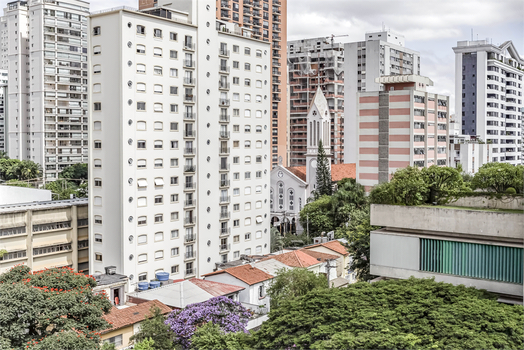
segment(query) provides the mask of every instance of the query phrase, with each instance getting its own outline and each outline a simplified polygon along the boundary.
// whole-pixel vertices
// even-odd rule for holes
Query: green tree
[[[77,185],[74,182],[63,179],[59,179],[52,182],[46,183],[45,189],[52,191],[54,200],[59,200],[70,199],[72,194],[73,195],[80,198],[79,193]]]
[[[197,328],[191,339],[191,349],[206,350],[226,349],[231,350],[239,350],[250,349],[251,347],[248,342],[248,335],[243,332],[225,333],[218,324],[213,324],[211,321]]]
[[[12,166],[8,170],[8,174],[9,172],[11,177],[19,180],[25,180],[36,179],[41,176],[42,172],[41,166],[33,161],[27,160],[23,160],[18,162]]]
[[[523,194],[524,178],[524,165],[518,165],[515,166],[508,163],[487,163],[480,167],[478,171],[474,176],[472,182],[472,187],[476,189],[485,189],[499,193],[504,193],[509,188],[514,188],[517,194]]]
[[[87,181],[88,177],[88,167],[87,163],[78,163],[67,167],[62,170],[59,174],[59,178],[63,178],[75,182],[78,186],[83,182]]]
[[[1,337],[8,341],[10,348],[20,349],[31,343],[35,347],[39,345],[42,349],[67,348],[60,345],[71,341],[70,349],[98,349],[100,341],[99,331],[110,328],[110,324],[102,318],[103,314],[109,312],[112,306],[105,294],[94,294],[92,290],[97,284],[93,278],[80,273],[75,273],[71,268],[49,269],[31,273],[27,266],[17,266],[10,270],[0,275],[0,321]],[[70,333],[73,329],[78,340],[71,340]]]
[[[116,350],[116,347],[114,343],[109,343],[108,341],[104,341],[101,347],[101,350]]]
[[[336,228],[348,222],[353,211],[362,209],[368,206],[368,203],[364,187],[354,179],[347,178],[338,182],[336,190],[331,197],[331,212],[330,214]]]
[[[7,180],[18,179],[15,175],[11,170],[12,166],[13,167],[20,162],[20,160],[14,159],[3,158],[1,159],[0,160],[0,178],[3,180]]]
[[[322,144],[322,140],[319,140],[317,159],[316,178],[316,183],[315,198],[317,198],[325,195],[330,196],[333,192],[332,178],[331,177],[329,160],[326,155],[324,148]]]
[[[424,168],[422,171],[422,175],[429,189],[428,196],[426,200],[427,203],[431,203],[444,204],[449,201],[450,198],[455,196],[461,192],[469,189],[465,184],[459,170],[451,167],[444,167],[433,165],[428,168]]]
[[[497,302],[494,295],[477,289],[436,282],[432,279],[419,279],[411,278],[407,280],[392,280],[369,283],[360,282],[343,288],[315,289],[300,297],[287,299],[271,310],[268,320],[263,323],[261,329],[252,335],[252,348],[261,349],[338,349],[342,348],[375,349],[522,349],[524,345],[524,308],[520,305],[509,305]]]
[[[424,174],[419,168],[409,166],[402,169],[398,169],[393,175],[388,185],[380,184],[374,187],[370,195],[371,202],[377,204],[390,204],[413,205],[418,205],[426,203],[430,189]]]
[[[288,269],[284,268],[277,271],[277,275],[273,278],[267,291],[267,295],[269,296],[271,303],[271,308],[276,307],[281,304],[285,300],[292,299],[306,294],[312,290],[317,288],[324,289],[328,288],[326,276],[322,274],[317,274],[304,268],[298,268]]]
[[[332,212],[331,199],[329,196],[323,196],[314,201],[306,204],[300,212],[299,217],[300,223],[305,230],[309,227],[310,236],[334,230],[334,223],[329,214]]]
[[[165,324],[166,317],[162,314],[160,309],[156,306],[151,306],[150,313],[145,320],[141,322],[141,326],[139,332],[134,335],[130,338],[131,341],[142,342],[148,339],[154,340],[154,348],[161,349],[169,349],[174,347],[174,339],[172,333],[169,329],[169,326]]]
[[[13,180],[9,180],[4,183],[5,185],[19,187],[29,188],[33,188],[35,186],[33,186],[27,182],[18,180],[16,179],[11,179]]]
[[[153,350],[158,349],[154,347],[155,343],[153,339],[149,338],[147,338],[135,344],[136,345],[132,348],[135,350]],[[164,349],[170,349],[174,346],[172,344],[171,347]],[[160,349],[162,348],[157,348]]]
[[[0,159],[9,159],[9,157],[7,153],[3,151],[0,151]]]
[[[270,250],[272,253],[280,250],[284,248],[283,243],[283,238],[279,231],[276,227],[272,226],[270,230]]]

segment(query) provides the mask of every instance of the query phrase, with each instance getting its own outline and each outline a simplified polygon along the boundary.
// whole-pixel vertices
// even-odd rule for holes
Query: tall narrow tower
[[[321,140],[327,157],[331,159],[331,139],[330,134],[331,126],[330,122],[331,118],[327,101],[320,87],[318,87],[310,106],[307,117],[307,151],[306,158],[307,174],[306,181],[308,182],[310,190],[316,190],[316,179],[317,161],[319,141]],[[331,167],[331,160],[328,162]]]

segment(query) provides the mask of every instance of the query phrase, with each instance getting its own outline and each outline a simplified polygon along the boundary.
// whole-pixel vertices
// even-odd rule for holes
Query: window
[[[97,206],[102,206],[102,197],[99,196],[95,196],[94,199],[94,205]]]
[[[147,186],[147,180],[142,178],[137,180],[137,184],[138,188],[146,188]]]
[[[246,248],[245,251],[245,255],[251,255],[251,248]]]
[[[163,241],[164,237],[163,236],[163,232],[157,232],[154,234],[154,238],[155,242],[162,241]]]
[[[247,140],[244,142],[244,147],[246,148],[250,148],[251,146],[251,141]]]
[[[98,261],[102,261],[102,254],[98,253],[95,253],[95,260]]]
[[[140,149],[145,149],[146,147],[146,141],[144,140],[138,140],[137,143],[137,148]]]
[[[170,131],[178,131],[178,122],[171,122],[170,125]]]
[[[162,259],[163,259],[164,254],[163,251],[164,250],[158,250],[160,251],[156,251],[154,255],[155,256],[155,260]]]
[[[157,38],[162,38],[162,30],[160,29],[154,29],[154,37]]]
[[[251,172],[245,172],[245,179],[247,180],[251,179]]]
[[[101,35],[101,27],[99,26],[97,26],[93,28],[93,35],[96,36]]]
[[[250,102],[251,100],[251,95],[249,94],[245,94],[245,102]]]
[[[251,80],[247,78],[245,80],[245,86],[250,87],[251,85]]]
[[[256,113],[256,118],[262,118],[262,112],[261,110],[257,110]]]
[[[239,204],[234,204],[233,207],[234,212],[235,211],[239,211]]]
[[[170,141],[171,149],[178,149],[179,145],[177,140],[172,140],[174,141]]]
[[[115,347],[122,346],[122,334],[106,339],[105,342],[109,343],[114,345]]]
[[[143,45],[137,45],[136,48],[136,52],[139,54],[145,54],[145,46]]]
[[[234,188],[233,191],[233,195],[236,196],[240,195],[240,189],[238,188]]]
[[[233,52],[235,53],[239,53],[239,46],[237,45],[233,45]]]
[[[171,251],[171,256],[178,256],[179,254],[179,249],[177,246],[176,248],[172,248]]]
[[[250,164],[251,162],[251,156],[245,156],[245,164]]]
[[[257,49],[256,52],[256,57],[260,58],[261,56],[262,58],[262,51]]]
[[[101,122],[99,121],[95,121],[94,124],[94,130],[96,131],[100,131],[101,129]]]
[[[262,82],[261,80],[257,80],[256,83],[256,88],[262,88]]]
[[[250,202],[246,202],[245,204],[245,208],[243,209],[247,210],[251,210],[251,204]]]
[[[163,147],[163,141],[161,140],[155,140],[154,143],[154,148],[157,149],[162,149]]]
[[[163,104],[161,103],[154,103],[154,111],[157,112],[163,112]]]
[[[251,193],[251,187],[245,187],[245,189],[244,194],[246,195],[250,195]]]
[[[138,83],[137,82],[136,87],[137,92],[145,92],[146,90],[146,84],[144,83]]]
[[[102,243],[102,235],[100,234],[95,234],[94,237],[95,243]]]
[[[170,94],[173,95],[178,95],[178,87],[174,86],[171,86],[170,89]]]
[[[97,187],[102,187],[102,180],[99,178],[95,178],[94,181],[94,186]]]
[[[171,269],[171,274],[175,274],[179,273],[179,265],[174,265],[176,266],[172,266]]]
[[[92,105],[94,106],[94,111],[101,111],[101,102],[96,102]]]
[[[146,71],[146,66],[143,64],[137,64],[137,69],[136,67],[137,73],[145,73]]]
[[[250,133],[251,131],[251,126],[249,125],[245,125],[245,133]]]
[[[163,130],[163,123],[161,122],[155,122],[154,125],[154,130]]]
[[[162,53],[162,48],[155,47],[153,52],[154,54],[154,56],[158,57],[162,57],[163,51]]]
[[[256,163],[261,163],[262,161],[262,156],[256,156]]]
[[[239,85],[239,77],[233,77],[233,84],[235,85]]]
[[[259,298],[263,298],[264,296],[264,286],[262,285],[260,286],[259,286],[258,290],[258,294]],[[262,251],[261,247],[262,246],[258,246],[256,248],[256,253],[259,253]],[[259,247],[260,247],[260,252],[258,250]]]
[[[141,25],[137,25],[137,34],[145,35],[145,26]]]
[[[239,101],[239,93],[233,93],[232,97],[233,101]]]
[[[99,215],[95,215],[94,219],[94,223],[97,224],[102,224],[102,217]]]
[[[239,242],[239,238],[240,236],[239,235],[235,235],[233,238],[233,243],[238,243]]]
[[[178,177],[176,176],[174,176],[170,178],[170,184],[173,185],[178,185]]]
[[[172,212],[171,215],[171,221],[175,221],[179,220],[179,212]]]
[[[170,50],[170,58],[173,59],[178,59],[178,51],[174,50]]]
[[[174,203],[179,202],[179,195],[177,194],[171,194],[170,199],[171,203]]]
[[[177,41],[178,39],[178,34],[174,32],[170,32],[170,40]]]
[[[256,148],[262,148],[262,141],[258,140],[256,142]]]
[[[255,204],[255,208],[260,209],[258,208],[262,208],[262,201],[257,201]]]
[[[256,102],[261,103],[262,101],[262,96],[260,95],[256,95]]]
[[[147,254],[142,254],[138,255],[138,262],[140,263],[147,262]]]
[[[262,193],[262,187],[263,186],[260,185],[256,186],[256,193]]]
[[[245,236],[245,240],[250,240],[251,238],[251,233],[246,233]]]
[[[159,84],[155,84],[154,87],[154,93],[157,93],[162,94],[163,92],[163,86]]]
[[[102,142],[100,141],[94,141],[94,148],[97,149],[101,149],[102,147]]]
[[[137,221],[138,223],[138,225],[146,225],[147,223],[147,217],[145,216],[140,216]]]
[[[178,158],[172,158],[170,161],[170,166],[173,167],[177,167],[178,165]]]
[[[171,230],[171,239],[174,239],[179,238],[179,230],[177,229],[173,230]]]
[[[164,183],[163,178],[159,177],[154,179],[154,184],[155,186],[160,187],[164,185]]]
[[[174,68],[171,68],[170,71],[170,77],[178,77],[178,69]]]
[[[258,73],[262,73],[262,66],[260,65],[256,65],[256,72]]]
[[[233,221],[233,226],[235,227],[239,227],[240,225],[240,220],[237,219]]]
[[[233,148],[239,148],[239,141],[233,141]],[[234,157],[234,159],[237,158],[239,157]]]
[[[233,164],[239,164],[239,158],[240,157],[237,156],[233,157]],[[237,140],[236,142],[238,142]]]
[[[159,223],[163,222],[163,214],[156,214],[154,217],[154,221],[155,223]]]
[[[160,66],[154,66],[154,74],[157,75],[161,75],[163,74],[162,67]]]
[[[138,280],[141,281],[146,281],[147,279],[147,273],[140,273],[138,276]]]
[[[100,55],[101,53],[101,46],[94,46],[93,49],[93,54],[96,55]]]
[[[234,173],[233,174],[233,179],[235,180],[239,180],[239,174],[240,173],[236,172]]]
[[[238,69],[239,69],[239,62],[237,61],[233,61],[233,68]]]

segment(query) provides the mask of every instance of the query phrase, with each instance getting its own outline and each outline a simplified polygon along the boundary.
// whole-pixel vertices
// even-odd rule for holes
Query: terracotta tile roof
[[[322,246],[345,256],[349,255],[349,254],[344,245],[337,240],[333,240],[325,243],[323,243],[311,245],[305,248],[305,249],[309,249],[315,247]]]
[[[163,315],[172,311],[168,306],[157,300],[152,300],[137,305],[119,309],[115,307],[111,309],[110,313],[103,316],[105,320],[113,324],[113,327],[105,330],[101,331],[102,334],[135,324],[144,320],[146,316],[150,315],[150,309],[152,306],[156,306],[160,308]]]
[[[343,164],[331,164],[331,171],[332,181],[337,182],[345,178],[356,178],[356,163],[347,163]],[[300,166],[298,167],[287,167],[286,169],[290,171],[298,177],[304,181],[306,181],[307,176],[306,173],[306,166]]]
[[[347,163],[343,164],[332,164],[331,167],[331,171],[332,181],[338,182],[339,181],[345,178],[351,178],[355,179],[356,177],[356,163]]]
[[[306,253],[300,250],[296,250],[291,252],[280,254],[268,257],[261,260],[275,259],[290,267],[308,267],[321,263],[317,259]]]
[[[249,285],[251,285],[265,281],[273,278],[273,276],[257,268],[253,267],[249,264],[245,264],[239,266],[233,267],[223,270],[217,271],[203,275],[204,276],[216,275],[222,273],[227,273],[236,278],[244,282]]]
[[[305,182],[307,177],[306,174],[306,167],[304,166],[301,166],[297,167],[287,167],[286,169],[290,171],[299,178]]]
[[[339,258],[339,256],[320,252],[303,248],[300,250],[318,260],[319,259],[324,262],[328,260],[335,260]]]
[[[189,280],[189,281],[208,293],[214,296],[222,296],[236,292],[246,288],[243,287],[212,281],[194,278]]]

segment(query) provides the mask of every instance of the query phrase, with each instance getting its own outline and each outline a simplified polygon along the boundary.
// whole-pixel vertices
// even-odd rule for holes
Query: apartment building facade
[[[8,83],[7,74],[7,70],[0,70],[0,152],[6,152],[7,148],[6,143],[6,134],[7,112],[7,81]],[[0,26],[1,28],[1,21]]]
[[[344,163],[356,163],[358,158],[358,103],[357,93],[361,92],[384,91],[384,86],[376,81],[377,77],[395,75],[420,75],[420,53],[405,47],[405,37],[384,29],[382,31],[365,34],[365,41],[344,44],[344,74],[345,108]]]
[[[87,114],[87,19],[89,13],[89,3],[79,0],[52,1],[42,0],[9,2],[4,12],[4,16],[1,20],[2,32],[0,39],[1,55],[0,68],[8,70],[8,113],[7,134],[8,154],[10,158],[33,161],[42,165],[44,176],[50,179],[57,178],[61,169],[76,163],[86,163],[88,155]]]
[[[448,164],[449,142],[449,96],[430,93],[426,91],[426,86],[432,86],[433,82],[429,78],[416,75],[395,75],[376,78],[376,83],[383,84],[385,91],[363,92],[357,93],[358,103],[358,146],[357,181],[369,189],[376,184],[389,181],[391,174],[399,168],[410,166],[427,167],[434,165],[444,166]]]
[[[330,139],[331,163],[336,164],[344,163],[344,46],[340,43],[335,43],[324,38],[315,38],[288,42],[289,81],[290,91],[289,99],[290,109],[290,166],[302,166],[306,165],[308,127],[307,129],[307,118],[310,106],[319,87],[326,98],[329,109],[331,127],[329,131]]]
[[[17,265],[26,265],[34,271],[55,267],[70,267],[77,271],[88,273],[89,246],[88,233],[88,210],[87,199],[75,199],[59,201],[46,201],[0,205],[0,250],[7,251],[0,259],[0,273],[5,272]]]
[[[90,20],[92,54],[90,60],[92,87],[91,91],[90,158],[90,205],[93,215],[92,239],[100,238],[100,245],[95,243],[91,252],[93,271],[103,271],[103,266],[114,265],[119,273],[129,276],[131,284],[155,278],[155,272],[169,272],[174,279],[195,277],[212,271],[216,263],[239,258],[241,254],[255,254],[269,252],[269,212],[271,91],[270,44],[247,36],[231,23],[216,20],[214,9],[215,2],[198,0],[140,11],[123,8],[92,14]]]
[[[462,119],[462,133],[480,139],[493,145],[491,157],[492,162],[505,162],[516,165],[521,164],[522,148],[522,117],[520,111],[523,106],[523,91],[524,61],[517,51],[512,41],[507,41],[498,46],[492,44],[487,40],[459,41],[453,49],[455,53],[455,114]]]
[[[468,135],[463,135],[460,121],[452,118],[449,125],[449,161],[448,163],[450,167],[456,168],[460,165],[463,171],[470,174],[476,173],[481,166],[492,161],[491,152],[493,145],[477,139]]]

